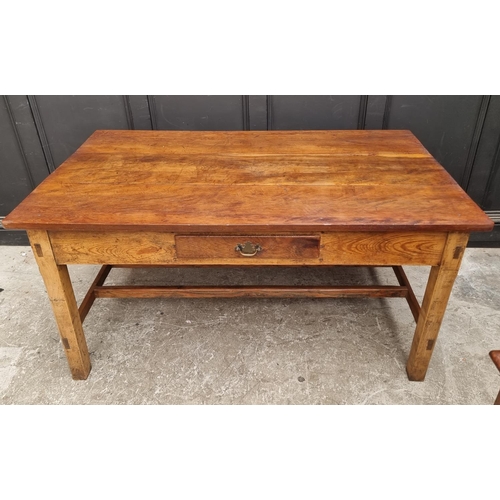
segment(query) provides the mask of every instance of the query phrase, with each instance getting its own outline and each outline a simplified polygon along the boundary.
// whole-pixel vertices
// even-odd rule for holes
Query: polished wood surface
[[[439,231],[475,231],[490,230],[494,224],[432,157],[409,131],[276,131],[252,132],[98,131],[74,154],[27,197],[3,222],[5,228],[67,230],[100,230],[196,232],[225,233],[247,231],[261,232],[308,231],[393,231],[416,230]]]
[[[250,259],[259,261],[269,259],[290,260],[319,259],[320,235],[271,236],[261,235],[227,236],[193,235],[175,235],[176,255],[178,259],[193,259],[197,260],[212,259],[231,259],[246,260]],[[254,245],[259,245],[260,249],[256,254],[250,257],[245,256],[236,250],[237,244],[244,244],[248,242]]]

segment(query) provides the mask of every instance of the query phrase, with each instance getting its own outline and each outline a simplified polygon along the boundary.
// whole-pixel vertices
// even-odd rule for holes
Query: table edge
[[[444,224],[440,225],[432,224],[420,224],[416,225],[400,224],[392,225],[370,224],[295,224],[245,225],[198,225],[194,224],[184,225],[180,224],[176,225],[169,224],[161,225],[155,224],[149,225],[139,224],[62,224],[17,222],[10,220],[8,215],[2,222],[5,229],[31,230],[62,231],[96,231],[100,232],[117,231],[129,231],[134,232],[153,231],[179,233],[218,233],[241,232],[249,233],[262,232],[266,233],[277,232],[341,232],[348,231],[357,232],[362,231],[375,232],[420,231],[441,232],[488,232],[494,229],[494,223],[486,214],[484,222],[479,224]]]

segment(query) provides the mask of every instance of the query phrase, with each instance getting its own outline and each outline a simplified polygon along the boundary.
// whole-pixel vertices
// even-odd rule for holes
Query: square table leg
[[[440,265],[432,267],[428,281],[407,364],[407,373],[410,380],[415,381],[423,381],[425,377],[453,285],[459,270],[463,254],[466,247],[469,235],[465,233],[449,233],[443,252]]]
[[[76,380],[85,380],[89,375],[91,368],[90,360],[81,320],[67,266],[57,264],[54,257],[49,237],[46,231],[30,230],[28,234],[31,245],[48,293],[72,376]]]

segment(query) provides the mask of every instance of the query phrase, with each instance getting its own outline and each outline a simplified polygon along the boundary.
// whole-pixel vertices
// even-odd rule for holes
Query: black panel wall
[[[474,166],[471,173],[468,189],[470,196],[487,211],[495,211],[500,214],[500,101],[500,96],[492,96],[485,119],[484,128],[481,136]]]
[[[426,148],[448,171],[459,183],[463,183],[475,130],[478,116],[482,100],[481,96],[393,96],[390,105],[386,119],[386,129],[410,129],[416,135]]]
[[[357,129],[360,107],[364,105],[361,96],[268,96],[270,120],[270,129],[283,130],[318,129]]]
[[[41,135],[42,144],[44,145],[48,164],[51,171],[65,161],[97,128],[108,129],[129,129],[126,101],[122,96],[29,96],[30,103],[33,110],[36,123]]]
[[[148,96],[151,112],[151,121],[154,129],[163,130],[244,130],[248,129],[247,117],[249,104],[247,96]]]
[[[17,204],[19,199],[24,197],[33,189],[35,185],[28,167],[16,128],[13,124],[14,119],[8,101],[4,100],[0,105],[0,164],[2,164],[0,190],[0,213],[5,213],[13,209]]]
[[[410,129],[426,147],[481,207],[498,223],[492,233],[472,235],[471,242],[477,245],[500,246],[500,96],[202,96],[151,96],[4,96],[0,101],[0,220],[51,172],[63,163],[96,129],[221,130],[366,129]],[[0,244],[27,244],[25,232],[0,230]]]

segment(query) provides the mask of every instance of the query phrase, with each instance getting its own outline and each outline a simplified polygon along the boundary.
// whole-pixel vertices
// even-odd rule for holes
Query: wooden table
[[[95,298],[112,297],[406,297],[417,324],[407,366],[409,380],[424,379],[456,275],[471,231],[489,231],[494,224],[408,131],[276,131],[254,132],[97,131],[61,166],[38,187],[2,222],[6,228],[26,229],[52,304],[73,379],[87,379],[91,366],[82,324]],[[393,266],[399,286],[295,286],[183,287],[103,286],[112,266],[341,266],[346,265]],[[99,264],[104,265],[78,308],[67,269],[67,264]],[[403,265],[432,266],[422,306],[418,304],[403,269]]]

